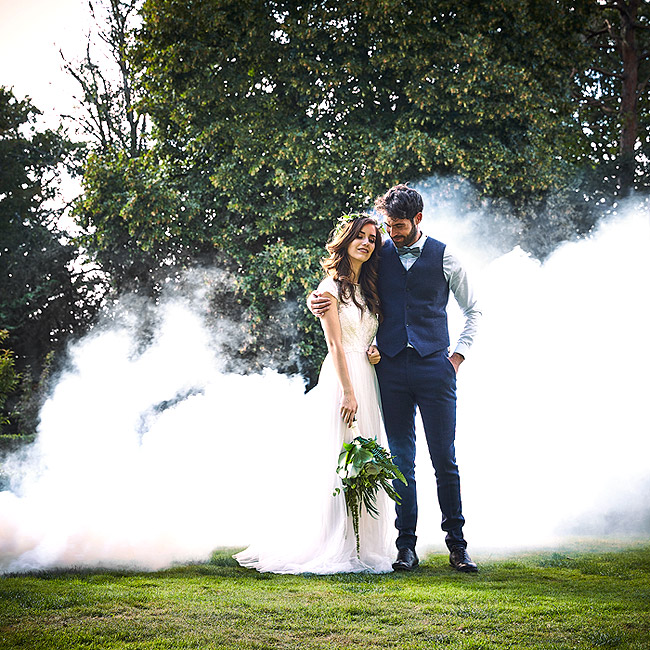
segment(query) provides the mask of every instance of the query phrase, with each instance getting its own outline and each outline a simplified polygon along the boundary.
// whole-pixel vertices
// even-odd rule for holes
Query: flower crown
[[[358,218],[374,218],[371,214],[356,212],[358,213],[351,213],[345,214],[338,218],[334,231],[333,236],[338,237],[348,224]],[[386,232],[382,222],[377,221],[378,230],[384,234],[386,234]]]

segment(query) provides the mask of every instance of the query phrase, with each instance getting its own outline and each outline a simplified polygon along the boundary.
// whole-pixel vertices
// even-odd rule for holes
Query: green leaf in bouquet
[[[360,552],[359,521],[361,507],[364,507],[371,517],[377,518],[379,514],[376,504],[377,491],[382,488],[389,497],[399,503],[399,496],[391,484],[392,480],[399,480],[407,484],[403,475],[392,461],[392,457],[389,452],[374,440],[358,436],[350,443],[344,443],[338,459],[337,473],[341,480],[342,485],[334,490],[334,497],[342,492],[345,498],[346,510],[352,516],[356,542],[357,556]]]
[[[365,449],[361,449],[354,455],[352,460],[355,466],[360,467],[373,460],[374,456],[371,452]]]

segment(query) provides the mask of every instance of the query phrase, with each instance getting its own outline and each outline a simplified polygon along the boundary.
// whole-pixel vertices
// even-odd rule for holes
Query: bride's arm
[[[333,359],[335,369],[342,391],[342,397],[340,407],[341,416],[348,426],[352,424],[358,408],[348,370],[342,342],[340,322],[337,308],[331,308],[321,318],[321,322],[324,332],[327,345]],[[336,305],[336,298],[327,292],[322,295],[332,300],[332,306]]]

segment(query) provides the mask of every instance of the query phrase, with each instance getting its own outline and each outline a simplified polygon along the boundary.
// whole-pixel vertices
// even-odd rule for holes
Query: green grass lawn
[[[526,553],[498,559],[476,553],[482,571],[473,575],[458,574],[449,567],[446,555],[437,553],[426,556],[417,572],[385,575],[281,576],[240,569],[225,550],[215,553],[210,563],[177,567],[154,573],[105,570],[55,571],[0,577],[0,648],[33,648],[52,650],[62,648],[220,648],[361,648],[366,649],[499,648],[564,649],[621,648],[650,649],[650,545],[634,545],[621,549]]]

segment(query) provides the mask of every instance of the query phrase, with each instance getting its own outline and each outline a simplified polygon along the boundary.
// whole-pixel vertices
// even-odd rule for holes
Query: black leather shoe
[[[415,551],[409,548],[401,549],[399,548],[396,561],[392,564],[392,568],[396,571],[411,571],[419,565],[419,560]]]
[[[472,561],[465,548],[461,546],[456,546],[451,549],[449,558],[450,564],[452,567],[461,572],[477,572],[478,570],[477,564]]]

